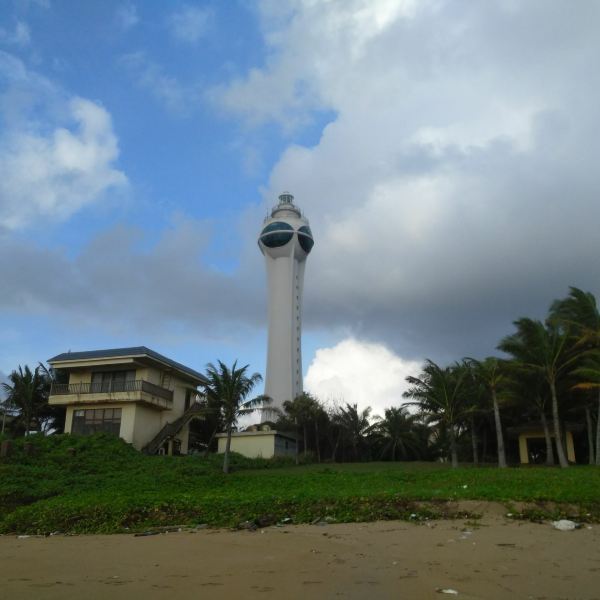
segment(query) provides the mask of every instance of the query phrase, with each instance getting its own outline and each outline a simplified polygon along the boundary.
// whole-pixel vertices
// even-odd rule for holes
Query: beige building
[[[543,463],[546,459],[546,444],[544,431],[541,423],[537,422],[534,422],[508,428],[508,434],[514,437],[518,437],[519,453],[520,464]],[[581,431],[584,427],[578,424],[563,423],[564,444],[567,460],[572,463],[576,463],[575,447],[574,442],[573,433]],[[551,428],[550,432],[555,458],[557,457],[554,433]]]
[[[187,453],[189,444],[189,424],[195,418],[202,418],[199,406],[196,402],[198,395],[197,387],[206,381],[203,375],[154,351],[143,347],[64,353],[51,358],[48,362],[55,371],[68,376],[68,383],[53,383],[48,403],[66,406],[65,433],[88,434],[104,431],[118,435],[137,449],[152,453]]]
[[[262,424],[249,427],[246,431],[232,433],[231,446],[231,451],[250,458],[272,458],[276,456],[295,456],[296,450],[296,438],[290,433],[273,430],[268,424]],[[218,439],[218,453],[224,453],[227,439],[227,433],[221,433],[216,436]]]

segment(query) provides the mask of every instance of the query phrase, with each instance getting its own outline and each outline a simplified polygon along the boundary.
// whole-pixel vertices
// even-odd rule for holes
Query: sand
[[[570,532],[557,531],[548,523],[516,522],[503,516],[504,508],[487,506],[478,526],[464,520],[426,522],[422,524],[394,521],[358,524],[300,525],[243,531],[201,529],[194,533],[184,531],[145,537],[129,535],[55,536],[45,538],[0,536],[0,599],[93,599],[231,598],[315,598],[388,599],[468,598],[600,599],[600,526],[589,526]],[[457,595],[441,591],[454,590]]]

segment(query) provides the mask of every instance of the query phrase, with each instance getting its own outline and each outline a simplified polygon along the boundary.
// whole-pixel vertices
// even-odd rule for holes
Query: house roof
[[[47,362],[50,364],[63,362],[130,357],[146,357],[153,360],[167,365],[201,382],[206,382],[206,377],[200,373],[184,365],[166,357],[144,346],[134,347],[99,350],[75,352],[68,352],[60,354],[51,358]]]
[[[232,432],[232,437],[249,437],[272,436],[284,437],[293,441],[297,441],[297,438],[295,434],[291,432],[286,432],[269,429],[271,430],[248,431],[242,431]],[[217,438],[226,438],[228,434],[226,433],[218,433],[214,436]]]
[[[523,433],[536,432],[543,432],[543,426],[541,421],[532,421],[507,428],[507,433],[512,436],[518,435]],[[569,431],[573,433],[577,433],[584,430],[583,424],[570,422],[564,422],[560,424],[564,431]],[[553,436],[554,432],[552,422],[548,422],[548,426],[550,431],[550,435]]]

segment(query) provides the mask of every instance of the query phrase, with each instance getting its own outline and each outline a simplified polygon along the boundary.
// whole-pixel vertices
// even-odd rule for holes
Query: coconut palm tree
[[[4,397],[4,399],[0,401],[0,404],[2,412],[2,423],[0,429],[0,434],[4,434],[6,426],[6,418],[9,413],[11,409],[10,403],[8,399]]]
[[[529,405],[533,410],[535,415],[539,417],[544,435],[546,447],[546,463],[549,467],[555,464],[554,451],[547,416],[550,392],[543,376],[538,372],[533,372],[513,359],[505,363],[506,382],[505,395],[507,402],[516,405],[520,408],[520,415],[525,414]]]
[[[573,376],[577,382],[572,386],[574,390],[581,390],[585,392],[594,391],[598,391],[598,410],[596,426],[596,433],[595,450],[594,448],[592,416],[589,402],[584,403],[584,408],[587,425],[589,453],[589,463],[592,464],[600,465],[600,455],[599,457],[600,446],[600,357],[596,354],[586,357],[582,364],[573,371]]]
[[[464,365],[456,363],[449,367],[442,368],[428,358],[419,377],[410,376],[405,379],[410,385],[409,389],[402,396],[414,400],[410,404],[417,406],[428,423],[437,425],[441,434],[444,430],[447,433],[450,445],[452,468],[458,467],[457,435],[459,425],[470,410],[463,393],[463,388],[468,372]]]
[[[285,413],[292,419],[296,428],[296,436],[301,428],[303,432],[303,452],[305,458],[307,456],[308,448],[308,429],[311,424],[315,424],[315,417],[320,406],[317,400],[307,392],[304,392],[292,400],[284,401],[283,405]],[[296,464],[299,464],[298,448],[298,444],[296,444]],[[318,432],[318,424],[317,426],[317,434]],[[316,443],[318,446],[318,438]]]
[[[382,440],[381,458],[388,456],[391,460],[396,461],[398,456],[405,460],[408,456],[419,457],[422,453],[422,438],[417,434],[418,420],[417,415],[411,414],[405,404],[401,406],[389,408],[385,410],[384,417],[373,426],[374,431]]]
[[[502,387],[506,381],[506,376],[502,368],[502,361],[495,357],[488,357],[482,361],[470,358],[466,359],[468,365],[471,367],[474,378],[486,391],[489,395],[493,409],[497,443],[498,467],[503,468],[507,467],[502,426],[498,399],[498,395]]]
[[[521,318],[514,322],[517,329],[515,333],[504,338],[497,347],[514,357],[520,364],[523,369],[531,373],[536,373],[543,377],[550,391],[554,433],[559,463],[562,468],[568,467],[562,439],[562,433],[558,407],[557,384],[560,378],[565,376],[573,369],[581,357],[581,352],[575,350],[570,342],[570,330],[558,326],[556,322],[550,320],[545,324],[540,321],[527,318]]]
[[[17,410],[18,418],[24,428],[24,435],[28,435],[33,423],[39,428],[39,416],[47,405],[50,385],[50,381],[43,369],[39,365],[33,372],[26,364],[24,368],[20,366],[8,376],[9,383],[2,383],[2,388],[6,394],[5,406],[9,406],[11,410]]]
[[[226,429],[227,437],[223,465],[223,472],[227,474],[229,470],[229,459],[232,433],[238,417],[252,412],[270,402],[269,398],[262,396],[247,400],[252,390],[262,379],[261,375],[257,373],[247,375],[248,365],[237,367],[237,360],[230,369],[219,360],[216,366],[210,362],[206,368],[206,377],[208,381],[204,386],[206,398],[220,409],[222,421]]]
[[[333,413],[331,418],[338,431],[338,438],[334,448],[333,454],[335,458],[337,447],[342,439],[349,443],[353,460],[358,461],[365,443],[366,438],[369,434],[371,430],[371,425],[369,421],[369,416],[371,412],[371,407],[367,407],[359,412],[357,404],[352,404],[346,403],[346,407],[340,407]]]
[[[575,287],[570,287],[569,295],[563,299],[554,301],[550,309],[550,319],[567,328],[575,338],[575,344],[596,350],[600,348],[600,312],[594,295]],[[579,370],[574,373],[581,382],[575,388],[587,390],[597,389],[597,402],[595,453],[593,449],[593,444],[590,444],[590,459],[595,454],[595,463],[600,466],[600,361],[587,358],[585,365]],[[588,433],[591,433],[591,418],[588,406],[586,409],[586,415],[588,423]]]

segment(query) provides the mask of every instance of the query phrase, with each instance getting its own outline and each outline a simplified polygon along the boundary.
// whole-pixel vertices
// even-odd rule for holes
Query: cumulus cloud
[[[113,131],[110,115],[102,106],[83,98],[66,96],[47,80],[28,71],[21,61],[5,53],[0,53],[0,77],[6,85],[5,90],[0,96],[0,114],[4,127],[0,141],[0,228],[15,230],[26,226],[38,219],[51,220],[64,220],[83,207],[98,200],[108,189],[122,187],[127,181],[125,175],[113,166],[119,155],[117,138]]]
[[[6,394],[2,386],[3,383],[9,383],[8,375],[1,371],[0,372],[0,401],[4,400],[6,398]]]
[[[538,1],[462,4],[444,1],[402,2],[363,0],[338,3],[299,1],[288,4],[262,2],[260,15],[269,52],[266,62],[214,92],[228,111],[246,123],[300,124],[324,108],[334,115],[315,146],[290,145],[275,166],[264,195],[271,200],[281,190],[290,188],[310,219],[316,242],[306,273],[306,322],[319,327],[349,326],[360,339],[383,340],[402,356],[452,359],[467,354],[490,353],[501,336],[510,330],[512,320],[524,314],[541,317],[552,299],[566,294],[570,284],[599,293],[600,265],[596,259],[600,249],[595,225],[600,218],[600,181],[594,159],[600,152],[599,122],[600,77],[589,69],[600,49],[596,28],[600,12],[598,4]]]
[[[189,44],[196,44],[207,33],[209,24],[212,17],[212,12],[210,9],[191,6],[183,6],[181,9],[171,14],[168,19],[168,26],[171,33],[175,39],[181,42]]]
[[[371,406],[374,415],[383,416],[384,410],[392,406],[397,406],[403,403],[402,393],[407,389],[406,376],[419,374],[419,362],[404,360],[382,344],[365,342],[354,338],[347,338],[332,347],[319,349],[309,367],[304,382],[305,389],[329,405],[357,404],[360,411]]]

